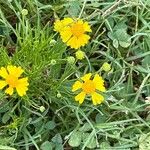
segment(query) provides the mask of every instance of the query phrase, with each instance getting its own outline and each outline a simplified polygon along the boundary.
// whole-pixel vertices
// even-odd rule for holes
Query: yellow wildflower
[[[109,63],[105,62],[102,66],[102,68],[101,66],[102,70],[105,70],[103,71],[107,72],[111,70],[111,65]]]
[[[104,81],[101,76],[100,77],[97,73],[94,77],[93,80],[90,79],[92,75],[93,74],[89,73],[85,75],[81,78],[82,82],[78,81],[76,81],[73,85],[72,90],[73,92],[78,90],[80,89],[82,90],[75,98],[76,101],[79,101],[80,104],[82,104],[84,100],[86,95],[91,95],[93,104],[95,105],[100,104],[104,101],[104,97],[101,94],[97,93],[97,90],[103,92],[107,91],[106,90],[104,86]]]
[[[27,76],[26,78],[20,78],[21,74],[25,71],[20,67],[12,66],[13,65],[8,65],[6,68],[2,67],[1,66],[0,73],[0,77],[1,77],[5,80],[0,80],[0,89],[2,89],[7,86],[8,86],[5,91],[5,93],[10,94],[8,95],[12,95],[14,91],[14,88],[16,88],[16,90],[20,97],[21,96],[26,95],[26,91],[28,90],[27,86],[29,85]]]
[[[77,59],[81,60],[84,59],[85,55],[85,53],[83,51],[79,50],[75,53]]]
[[[92,31],[88,23],[89,22],[84,22],[80,19],[74,20],[70,18],[66,18],[61,21],[60,20],[55,22],[54,27],[55,31],[56,31],[60,32],[61,37],[63,42],[67,44],[67,46],[70,46],[72,48],[77,49],[86,44],[87,44],[90,38],[90,36],[85,33],[88,32],[92,32]]]

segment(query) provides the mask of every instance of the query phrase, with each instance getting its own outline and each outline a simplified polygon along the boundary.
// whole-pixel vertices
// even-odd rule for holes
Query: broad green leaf
[[[93,149],[96,147],[96,138],[93,136],[90,140],[88,144],[87,145],[88,148]]]
[[[108,32],[108,37],[112,40],[116,39],[116,37],[114,33],[112,32]]]
[[[45,128],[49,130],[53,130],[54,129],[56,125],[54,121],[50,121],[45,124]]]
[[[69,145],[73,147],[77,147],[81,144],[81,140],[82,134],[80,131],[74,131],[71,135],[69,141],[68,140]]]
[[[105,115],[101,115],[100,113],[96,115],[95,119],[97,124],[99,123],[103,123],[106,122],[107,118],[107,116]]]
[[[127,48],[131,43],[130,37],[126,32],[126,30],[118,29],[115,33],[117,39],[118,39],[120,46],[125,47],[123,48]]]
[[[124,21],[118,22],[115,26],[113,30],[115,31],[118,30],[123,30],[121,31],[126,30],[127,30],[127,25],[125,23],[125,19]]]
[[[91,130],[91,127],[89,123],[85,123],[79,130],[83,132],[85,132]]]
[[[57,143],[62,143],[63,142],[60,134],[57,134],[52,138],[52,142]]]
[[[107,20],[106,18],[105,25],[106,27],[110,32],[114,26],[114,19],[110,18],[108,18]]]
[[[93,149],[97,146],[96,142],[96,139],[93,135],[92,137],[90,133],[83,133],[82,138],[84,144],[86,144],[86,148],[87,147],[91,149]],[[90,138],[90,139],[89,140],[89,138]]]
[[[117,30],[113,32],[110,32],[109,31],[108,36],[112,41],[113,39],[113,46],[116,48],[118,48],[119,45],[125,48],[128,48],[126,47],[130,46],[131,42],[130,35],[128,35],[125,29],[117,29]]]
[[[69,2],[70,8],[68,10],[72,17],[73,15],[74,17],[78,15],[80,12],[80,8],[81,10],[80,6],[80,2],[78,1],[71,1]]]
[[[115,31],[115,35],[118,40],[121,41],[128,41],[129,37],[129,36],[126,31],[127,30],[121,29],[119,29]]]
[[[129,47],[131,43],[130,41],[128,42],[123,41],[119,41],[120,46],[124,47],[125,48]]]
[[[55,146],[55,150],[64,150],[63,147],[63,145],[61,144],[56,144]]]
[[[46,141],[41,145],[40,149],[41,147],[41,150],[52,150],[52,143],[48,141]]]
[[[100,149],[104,149],[103,150],[107,149],[111,149],[109,142],[101,142],[100,145]]]

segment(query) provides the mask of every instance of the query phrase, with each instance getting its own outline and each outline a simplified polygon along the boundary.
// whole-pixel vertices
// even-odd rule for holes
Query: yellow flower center
[[[78,23],[74,23],[71,28],[71,33],[72,31],[73,36],[80,37],[83,33],[84,35],[84,30],[83,25]]]
[[[11,87],[14,88],[17,86],[18,82],[18,78],[13,75],[8,75],[8,77],[6,79],[7,84]]]
[[[88,94],[90,94],[94,92],[96,88],[94,82],[92,80],[88,80],[84,82],[82,86],[83,91]]]

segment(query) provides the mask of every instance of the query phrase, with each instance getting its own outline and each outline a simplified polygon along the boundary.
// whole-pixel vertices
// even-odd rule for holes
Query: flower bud
[[[52,45],[56,44],[56,41],[52,39],[50,42],[50,45]]]
[[[45,107],[43,106],[42,106],[38,109],[42,112],[46,111],[45,110]]]
[[[57,93],[57,98],[61,98],[62,96],[60,92]]]
[[[67,62],[70,64],[74,64],[75,60],[76,59],[72,56],[68,56],[70,57],[67,57]]]
[[[77,59],[81,60],[84,59],[85,55],[85,53],[83,51],[79,50],[75,53]]]
[[[107,72],[111,70],[111,65],[109,63],[105,62],[102,66],[102,68],[101,66],[102,70],[105,70],[103,71]]]
[[[22,9],[21,13],[22,13],[23,16],[26,16],[28,14],[28,10],[26,9]]]
[[[56,60],[52,59],[50,63],[51,65],[55,65],[56,64]]]

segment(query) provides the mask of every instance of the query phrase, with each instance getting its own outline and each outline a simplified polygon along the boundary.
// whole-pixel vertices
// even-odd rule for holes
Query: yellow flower
[[[21,96],[26,95],[26,91],[28,90],[27,86],[29,85],[27,76],[26,78],[20,78],[21,74],[25,71],[20,67],[12,66],[13,65],[8,65],[6,68],[2,67],[1,66],[0,73],[0,77],[1,77],[5,80],[0,80],[0,89],[2,89],[7,86],[8,86],[5,91],[5,93],[10,94],[8,95],[12,95],[14,91],[14,88],[16,88],[16,90],[20,97]]]
[[[57,20],[54,24],[54,30],[58,32],[60,32],[61,37],[63,42],[67,44],[67,46],[70,46],[72,48],[77,49],[86,44],[87,44],[90,38],[90,36],[85,33],[88,32],[92,32],[92,31],[88,23],[89,22],[84,22],[80,19],[78,19],[74,20],[70,18],[66,18],[62,20]]]
[[[92,75],[93,74],[89,73],[85,75],[81,78],[82,82],[78,81],[77,81],[73,84],[72,91],[72,92],[76,91],[80,89],[82,90],[75,98],[76,101],[79,101],[80,104],[82,104],[84,100],[86,95],[91,95],[92,99],[94,105],[100,104],[104,101],[104,97],[101,94],[97,93],[97,90],[103,92],[107,91],[106,90],[104,86],[104,81],[101,76],[100,77],[97,73],[94,77],[93,80],[90,79]]]
[[[83,51],[79,50],[75,53],[77,59],[81,60],[84,59],[85,55],[85,53]]]
[[[102,68],[101,66],[102,70],[105,70],[103,71],[107,72],[111,70],[111,65],[109,63],[105,62],[102,66]]]

